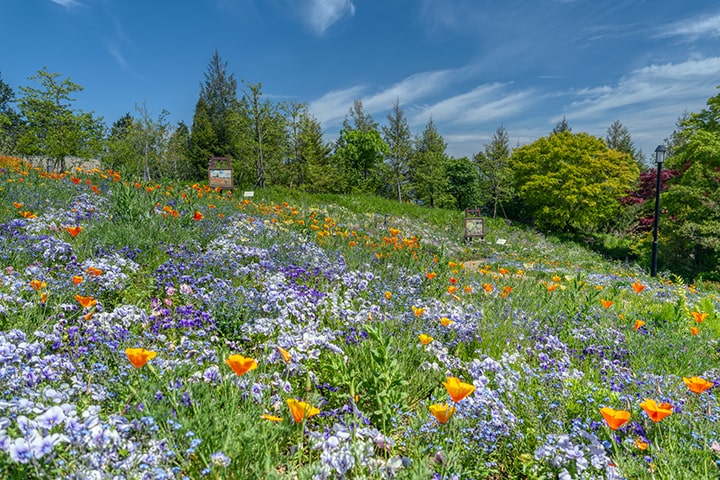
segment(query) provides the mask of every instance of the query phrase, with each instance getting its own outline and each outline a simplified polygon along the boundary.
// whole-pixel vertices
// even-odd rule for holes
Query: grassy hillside
[[[607,262],[591,252],[488,218],[486,243],[464,244],[462,213],[427,209],[367,197],[315,196],[280,190],[259,191],[246,199],[202,187],[128,182],[111,172],[77,170],[54,176],[5,158],[0,174],[0,341],[2,398],[0,402],[0,475],[4,478],[642,478],[718,478],[718,403],[713,386],[718,380],[718,298],[714,291],[647,278],[642,271]]]

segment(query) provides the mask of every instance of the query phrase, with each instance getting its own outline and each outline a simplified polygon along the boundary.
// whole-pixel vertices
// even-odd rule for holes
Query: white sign
[[[507,240],[502,238],[498,238],[496,242],[496,244],[501,245],[505,245]]]
[[[244,192],[243,193],[243,197],[254,197],[254,191],[246,191]]]

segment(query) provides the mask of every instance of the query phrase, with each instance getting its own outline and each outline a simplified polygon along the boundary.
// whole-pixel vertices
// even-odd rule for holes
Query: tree
[[[415,142],[415,152],[411,161],[412,183],[415,199],[431,207],[443,207],[451,205],[454,201],[448,191],[449,184],[445,169],[446,163],[446,145],[443,138],[439,133],[431,117],[423,131]]]
[[[556,124],[552,131],[552,134],[565,133],[571,133],[572,129],[569,125],[565,116],[563,114],[563,116],[560,121]]]
[[[139,149],[133,143],[136,137],[135,132],[136,125],[134,120],[130,113],[126,113],[112,124],[109,135],[106,142],[107,146],[106,154],[103,157],[103,162],[107,168],[114,170],[124,170],[125,175],[130,175],[134,165],[140,165],[141,161]]]
[[[335,153],[336,160],[339,164],[342,173],[343,185],[342,191],[346,193],[354,192],[369,193],[375,193],[383,182],[381,165],[384,156],[388,154],[389,150],[377,129],[365,131],[357,129],[342,129],[336,144]]]
[[[447,159],[445,168],[448,181],[448,192],[454,199],[454,207],[463,210],[467,208],[477,207],[479,200],[478,179],[478,172],[474,163],[468,157],[463,157],[458,159],[454,158]]]
[[[14,92],[10,86],[0,78],[0,155],[9,155],[14,153],[16,139],[19,133],[20,125],[20,117],[13,109],[11,104],[14,100]]]
[[[252,175],[255,188],[264,188],[266,184],[279,184],[286,175],[282,167],[285,153],[287,152],[285,131],[286,127],[285,120],[278,107],[268,100],[262,100],[262,84],[245,83],[246,87],[234,120],[236,137],[242,157],[250,161],[244,165],[245,171],[250,172],[250,166],[255,167]]]
[[[189,161],[189,156],[191,141],[190,130],[184,122],[179,121],[169,139],[167,153],[169,162],[172,166],[170,174],[175,180],[184,179],[192,179],[191,167]]]
[[[638,166],[641,172],[647,169],[644,157],[641,151],[635,147],[628,130],[619,120],[617,120],[611,124],[607,131],[606,142],[609,148],[625,153],[631,156]]]
[[[678,142],[671,157],[667,160],[667,168],[677,170],[679,174],[669,182],[669,189],[661,196],[661,204],[668,212],[660,217],[660,231],[664,234],[659,257],[661,266],[671,266],[672,270],[690,279],[700,276],[707,279],[720,280],[720,202],[720,94],[709,99],[706,108],[700,112],[691,114],[681,121],[681,129],[676,136]]]
[[[573,134],[569,132],[560,132],[539,139],[532,143],[515,149],[509,162],[514,174],[515,188],[520,198],[529,209],[537,225],[546,231],[574,231],[578,232],[595,231],[603,224],[611,221],[622,209],[619,198],[631,189],[637,179],[638,169],[635,163],[628,155],[608,148],[603,139],[585,133]]]
[[[305,187],[308,191],[318,193],[339,193],[342,184],[341,173],[332,159],[330,154],[332,150],[331,146],[323,141],[322,128],[319,121],[306,112],[301,116],[299,128],[299,154],[307,168],[306,170],[307,176]]]
[[[392,113],[387,115],[388,125],[382,127],[383,137],[384,141],[388,145],[389,153],[387,157],[387,162],[392,172],[394,187],[399,202],[403,202],[403,196],[407,181],[408,168],[412,152],[412,140],[410,127],[397,98],[393,105]]]
[[[199,98],[194,112],[192,129],[190,136],[190,161],[192,178],[197,179],[202,179],[207,175],[207,171],[211,157],[215,156],[217,140],[210,117],[208,104],[203,98]]]
[[[375,122],[370,114],[365,112],[361,100],[356,99],[353,104],[343,122],[343,130],[358,130],[363,133],[379,129],[378,128],[378,124]]]
[[[218,156],[227,156],[232,154],[232,137],[229,127],[228,117],[237,104],[237,83],[233,74],[227,74],[227,62],[222,61],[217,49],[208,65],[205,75],[205,81],[200,88],[200,97],[207,104],[207,112],[216,142],[213,149],[214,154]]]
[[[301,123],[304,116],[307,115],[307,106],[303,103],[294,101],[282,104],[281,108],[285,114],[288,140],[288,147],[287,164],[289,185],[291,189],[295,185],[301,185],[305,182],[307,173],[307,164],[301,152],[302,143],[301,136]]]
[[[512,172],[509,164],[511,151],[509,144],[509,135],[501,124],[491,138],[490,143],[485,145],[484,152],[478,152],[473,158],[479,172],[479,190],[484,193],[487,203],[492,203],[492,217],[496,218],[498,206],[504,211],[503,203],[509,201],[514,195]]]
[[[163,109],[156,119],[152,119],[152,112],[148,109],[146,100],[140,104],[136,104],[135,108],[140,117],[137,126],[136,131],[142,152],[142,171],[143,179],[147,181],[167,170],[161,163],[165,158],[165,154],[168,140],[168,127],[167,119],[169,112]]]
[[[92,114],[72,109],[72,103],[76,100],[70,96],[72,93],[82,91],[82,87],[68,78],[60,80],[60,73],[50,73],[45,67],[29,79],[38,82],[42,88],[28,87],[20,87],[22,95],[18,101],[19,109],[25,124],[23,130],[18,139],[17,146],[19,152],[25,155],[46,157],[48,170],[65,170],[65,157],[74,156],[88,158],[99,154],[102,148],[104,135],[104,127],[100,119],[94,118]]]

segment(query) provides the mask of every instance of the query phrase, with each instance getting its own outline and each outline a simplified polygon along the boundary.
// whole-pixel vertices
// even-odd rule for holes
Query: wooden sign
[[[482,241],[484,241],[485,232],[484,229],[484,221],[481,215],[480,209],[466,209],[465,214],[465,241],[474,240],[472,239],[478,238]]]
[[[212,188],[218,188],[231,190],[234,189],[233,180],[233,171],[231,165],[231,159],[226,157],[212,157],[210,160],[208,172],[208,185]]]

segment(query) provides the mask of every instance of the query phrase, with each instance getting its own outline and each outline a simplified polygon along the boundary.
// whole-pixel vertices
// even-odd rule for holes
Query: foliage
[[[364,131],[360,129],[342,129],[335,146],[334,158],[342,173],[342,191],[348,193],[352,192],[359,193],[374,193],[384,181],[382,162],[389,151],[387,145],[382,138],[379,132],[375,129]]]
[[[720,472],[715,450],[720,412],[716,388],[694,394],[682,378],[699,377],[714,385],[718,377],[716,346],[720,328],[717,290],[647,277],[639,268],[610,263],[583,249],[489,217],[487,243],[470,247],[462,243],[462,212],[427,208],[365,195],[311,195],[295,189],[265,189],[242,201],[204,186],[131,182],[117,172],[96,170],[48,173],[11,158],[0,158],[0,349],[4,364],[0,380],[5,387],[0,404],[0,475],[4,478],[146,478],[400,478],[717,478]],[[606,408],[627,412],[631,421],[612,430],[600,411]],[[643,410],[644,398],[667,404],[663,421],[655,421]],[[451,401],[449,376],[474,389],[468,396]],[[294,420],[287,401],[300,402],[319,414]],[[242,355],[252,368],[232,369],[226,359]],[[431,413],[439,408],[451,413],[441,423]]]
[[[631,157],[637,164],[640,172],[647,170],[643,153],[634,144],[628,129],[618,120],[617,120],[608,127],[606,138],[605,138],[608,148],[630,155]]]
[[[409,164],[412,153],[412,140],[410,128],[404,112],[400,106],[399,99],[396,99],[393,105],[393,110],[387,117],[388,125],[382,127],[383,138],[388,147],[389,153],[386,160],[392,172],[394,194],[396,194],[399,202],[403,202],[403,198],[407,196],[407,181]]]
[[[449,158],[446,163],[445,168],[448,181],[448,192],[454,199],[454,207],[461,210],[477,207],[479,203],[478,173],[475,164],[465,156],[459,159]]]
[[[675,148],[673,157],[668,160],[668,167],[678,170],[679,174],[671,180],[668,190],[662,195],[661,204],[667,211],[667,216],[661,217],[661,230],[663,234],[663,247],[660,256],[664,265],[673,265],[673,270],[689,278],[700,276],[715,280],[720,279],[720,191],[720,142],[718,138],[720,131],[720,94],[708,100],[707,107],[700,112],[691,114],[682,124],[682,143]]]
[[[638,168],[628,155],[608,149],[603,140],[585,133],[575,134],[563,132],[539,139],[532,143],[515,149],[511,158],[511,165],[516,189],[520,198],[532,211],[534,220],[540,228],[550,231],[592,231],[609,222],[621,211],[621,205],[618,198],[631,188],[637,178]]]
[[[24,123],[22,131],[17,140],[17,148],[20,153],[27,156],[42,156],[48,158],[48,166],[52,169],[65,170],[65,158],[71,156],[90,158],[100,152],[104,135],[104,127],[100,120],[95,118],[92,114],[72,109],[72,103],[75,99],[69,95],[81,91],[82,87],[67,78],[60,80],[60,73],[51,73],[44,67],[35,75],[28,78],[40,84],[40,88],[32,87],[20,87],[21,94],[18,100],[19,110]]]
[[[490,143],[484,146],[484,151],[478,152],[473,158],[479,171],[479,183],[478,187],[483,197],[483,203],[492,204],[492,217],[496,218],[498,207],[504,211],[503,204],[510,201],[514,195],[512,173],[509,163],[511,152],[508,132],[501,124],[492,136]]]
[[[411,182],[414,199],[430,207],[445,207],[451,205],[453,199],[448,193],[449,185],[445,169],[447,163],[446,148],[446,143],[431,118],[420,135],[415,140],[415,151],[410,163],[411,167]]]

